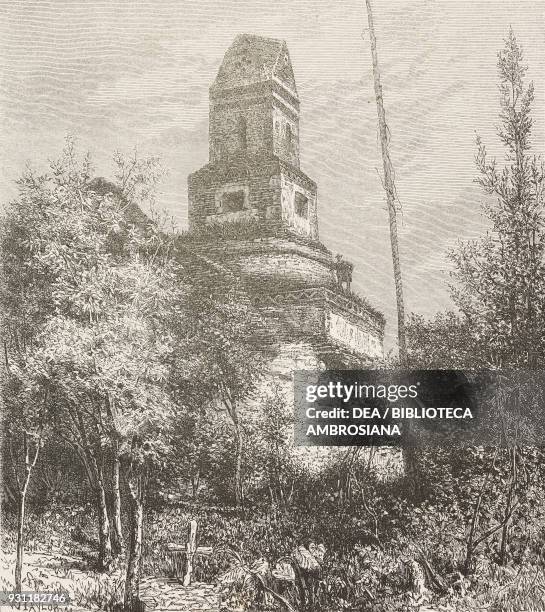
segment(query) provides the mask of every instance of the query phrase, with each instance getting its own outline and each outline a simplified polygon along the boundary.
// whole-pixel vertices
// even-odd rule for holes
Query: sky
[[[301,168],[318,183],[320,238],[333,252],[341,252],[355,264],[353,287],[387,316],[387,347],[395,334],[395,302],[387,214],[381,180],[381,162],[364,0],[221,0],[0,0],[3,28],[0,44],[0,131],[0,197],[3,204],[16,196],[15,181],[28,162],[39,167],[60,154],[66,134],[75,135],[82,150],[92,152],[97,174],[108,176],[112,170],[111,158],[115,150],[159,156],[168,173],[161,186],[157,205],[173,216],[180,228],[187,225],[187,175],[208,162],[208,91],[228,46],[237,34],[245,32],[284,39],[288,44],[301,102]],[[391,135],[391,154],[401,208],[399,234],[407,311],[430,315],[451,307],[448,288],[450,264],[446,254],[460,240],[475,239],[487,229],[479,208],[483,198],[475,180],[475,136],[480,134],[492,153],[503,159],[496,132],[498,123],[497,54],[511,25],[524,49],[529,79],[535,82],[533,145],[537,153],[545,153],[545,0],[373,0],[387,120]]]

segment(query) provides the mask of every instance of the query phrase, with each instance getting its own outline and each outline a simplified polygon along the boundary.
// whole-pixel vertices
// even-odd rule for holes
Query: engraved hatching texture
[[[220,610],[220,596],[217,587],[205,584],[195,583],[188,587],[182,586],[178,583],[162,579],[152,578],[143,579],[140,588],[142,593],[141,598],[150,612],[159,612],[165,610],[172,612],[214,612]]]
[[[390,321],[395,319],[387,222],[382,185],[376,169],[380,166],[371,70],[365,16],[362,2],[233,0],[171,0],[132,2],[122,0],[1,2],[4,28],[0,52],[3,76],[0,85],[2,139],[0,188],[6,200],[16,194],[14,182],[27,159],[47,159],[62,147],[62,136],[69,131],[78,135],[82,146],[93,150],[98,174],[106,175],[112,150],[138,148],[143,153],[159,154],[170,171],[159,201],[184,225],[187,218],[186,176],[206,162],[208,151],[208,87],[216,75],[226,48],[241,31],[287,40],[303,106],[301,165],[320,185],[320,237],[333,251],[342,251],[355,263],[354,288],[365,293]],[[449,269],[443,253],[458,237],[467,238],[482,232],[478,204],[481,194],[474,182],[474,135],[477,130],[494,149],[498,101],[495,56],[511,23],[524,50],[530,78],[536,82],[534,146],[541,151],[545,142],[544,39],[545,3],[528,0],[497,2],[470,0],[435,2],[428,0],[391,0],[381,3],[376,19],[396,184],[403,207],[400,241],[406,284],[407,309],[428,313],[449,305],[446,284],[435,281]]]
[[[280,79],[295,93],[296,89],[293,73],[287,60],[288,52],[284,41],[250,34],[239,34],[225,55],[213,86],[224,88],[238,87],[276,77]]]
[[[294,300],[280,308],[266,306],[265,315],[273,336],[277,340],[296,337],[312,338],[317,352],[330,355],[345,366],[357,359],[375,359],[383,356],[383,318],[371,309],[367,309],[361,317],[351,308],[348,315],[331,312],[325,307],[328,300],[309,305],[297,289],[318,287],[334,289],[332,295],[344,293],[343,300],[356,304],[356,298],[350,292],[353,264],[345,262],[350,271],[342,283],[340,269],[342,256],[338,255],[335,261],[324,246],[318,244],[317,198],[315,185],[299,168],[298,100],[274,80],[280,63],[282,76],[293,77],[287,46],[275,40],[240,34],[226,52],[216,80],[210,90],[210,163],[188,177],[190,229],[198,230],[204,238],[206,225],[253,221],[255,236],[241,235],[234,240],[220,241],[216,232],[198,248],[229,266],[259,300],[266,294],[273,298],[280,291],[291,290]],[[287,230],[312,242],[312,248],[303,247],[295,241],[271,240],[270,236],[264,239],[263,229],[271,230],[271,219],[279,234]],[[290,82],[292,91],[296,83]]]

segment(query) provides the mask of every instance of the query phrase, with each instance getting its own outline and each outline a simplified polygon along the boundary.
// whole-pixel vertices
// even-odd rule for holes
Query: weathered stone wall
[[[260,284],[265,288],[265,284],[273,284],[277,287],[289,286],[294,287],[311,287],[322,285],[331,285],[333,281],[330,269],[318,261],[303,257],[296,253],[266,253],[262,254],[249,254],[239,259],[233,263],[252,285]]]
[[[249,156],[269,154],[274,155],[296,167],[299,167],[299,104],[297,99],[290,96],[275,82],[263,82],[230,90],[212,90],[211,96],[209,120],[209,157],[211,164],[225,161],[242,152]]]
[[[307,346],[312,346],[313,354],[317,356],[316,346],[323,338],[323,332],[325,328],[325,311],[320,307],[312,304],[304,305],[291,304],[279,306],[262,308],[260,312],[267,322],[267,328],[270,340],[274,342],[281,343],[298,339],[302,342],[306,342]]]
[[[224,241],[218,244],[205,243],[194,246],[195,250],[223,262],[239,275],[243,277],[253,291],[260,289],[267,294],[281,288],[293,288],[324,286],[334,288],[335,279],[331,254],[303,244],[299,244],[286,239],[269,237],[260,239]]]
[[[352,295],[340,291],[335,276],[335,264],[329,251],[320,249],[313,243],[301,244],[286,238],[269,237],[243,240],[208,241],[191,245],[191,251],[220,266],[234,277],[242,279],[254,304],[267,319],[270,339],[298,338],[310,341],[324,354],[329,354],[327,362],[338,367],[344,358],[347,364],[357,367],[365,363],[383,359],[383,341],[384,321],[380,314]],[[203,273],[208,274],[208,269],[204,265]]]
[[[368,355],[370,359],[375,359],[379,360],[383,358],[382,342],[382,338],[376,334],[376,330],[365,326],[362,322],[352,315],[342,312],[331,310],[327,310],[325,326],[327,335],[334,341],[354,351],[363,355]]]
[[[259,423],[262,418],[262,405],[266,398],[273,391],[282,395],[285,401],[285,409],[288,416],[293,414],[293,372],[300,370],[321,371],[326,369],[330,366],[317,351],[315,345],[306,341],[295,342],[286,340],[278,344],[276,353],[269,363],[268,373],[262,381],[254,398],[246,403],[242,409],[242,419]],[[305,447],[293,446],[293,427],[288,427],[287,436],[291,457],[312,474],[319,474],[330,462],[337,462],[349,449],[342,447]],[[388,449],[386,455],[379,451],[373,464],[378,466],[378,473],[384,480],[389,475],[399,470],[399,459],[394,451]],[[361,449],[364,456],[370,454],[370,449]],[[380,470],[382,464],[384,464],[384,469]]]
[[[214,222],[220,223],[224,221],[234,219],[222,217],[222,210],[217,206],[222,193],[227,189],[239,188],[247,192],[247,210],[252,212],[240,215],[235,215],[235,219],[250,217],[265,219],[280,218],[280,207],[276,199],[276,185],[271,183],[271,179],[278,171],[278,165],[274,159],[263,158],[260,164],[250,163],[244,157],[233,161],[228,166],[223,164],[209,165],[190,175],[188,180],[189,216],[190,229],[195,229],[207,223]]]
[[[286,105],[275,99],[272,111],[272,115],[274,131],[273,138],[273,152],[274,154],[295,166],[299,166],[299,158],[300,154],[299,147],[299,119],[295,112],[289,112]]]
[[[258,85],[222,93],[221,97],[211,99],[209,132],[210,154],[211,163],[226,161],[237,154],[242,153],[248,156],[270,154],[273,148],[272,111],[271,94],[270,89],[263,85]]]
[[[287,165],[274,157],[255,158],[250,159],[243,155],[232,159],[228,164],[209,164],[200,170],[190,175],[188,181],[189,215],[190,229],[195,229],[207,223],[217,223],[254,218],[266,220],[283,220],[288,227],[301,235],[317,240],[318,232],[316,184],[298,169]],[[246,206],[237,214],[225,215],[221,208],[221,197],[224,192],[239,189],[246,193]],[[296,192],[308,199],[308,213],[306,218],[297,215],[295,208]]]
[[[281,196],[282,218],[285,223],[297,233],[317,239],[317,224],[315,220],[317,216],[316,212],[317,204],[316,192],[302,185],[296,180],[283,173],[281,175]],[[296,209],[296,193],[307,199],[307,212],[306,216],[301,216]]]

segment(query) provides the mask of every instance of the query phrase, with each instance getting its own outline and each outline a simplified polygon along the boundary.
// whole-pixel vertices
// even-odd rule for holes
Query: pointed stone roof
[[[296,95],[296,86],[292,67],[286,42],[281,40],[248,34],[242,34],[237,36],[225,54],[216,78],[212,87],[216,89],[229,89],[275,79],[279,80]]]

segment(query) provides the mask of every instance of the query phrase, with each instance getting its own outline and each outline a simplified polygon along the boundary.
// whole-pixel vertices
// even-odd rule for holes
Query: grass
[[[52,551],[44,552],[31,551],[27,550],[24,556],[24,566],[22,588],[26,591],[36,591],[56,593],[67,593],[70,598],[70,604],[80,610],[112,610],[115,604],[122,599],[122,578],[120,570],[108,573],[99,573],[90,569],[81,557],[72,557]],[[3,552],[0,563],[1,578],[0,585],[3,590],[13,590],[13,570],[15,554]]]
[[[435,511],[405,505],[392,512],[392,500],[384,490],[375,501],[374,512],[380,512],[382,507],[391,509],[381,520],[380,545],[370,537],[369,523],[361,506],[341,507],[335,502],[323,502],[319,508],[309,499],[306,510],[298,509],[284,513],[263,508],[242,513],[227,507],[208,507],[187,502],[161,508],[147,508],[142,576],[168,577],[181,574],[181,560],[166,552],[166,543],[185,544],[188,521],[196,519],[199,525],[198,544],[215,548],[214,555],[197,559],[194,577],[197,582],[214,583],[230,566],[232,561],[222,550],[233,549],[248,567],[263,557],[274,567],[277,560],[292,554],[296,547],[309,542],[324,543],[327,550],[321,581],[317,587],[314,612],[337,612],[341,610],[356,610],[378,612],[415,610],[434,612],[468,612],[486,609],[490,612],[510,612],[539,609],[545,599],[545,563],[536,553],[502,568],[495,564],[490,551],[483,550],[473,575],[465,579],[458,573],[465,549],[455,521],[448,522]],[[74,510],[49,511],[29,516],[27,550],[25,560],[25,586],[32,587],[32,579],[39,576],[47,588],[62,588],[71,593],[75,605],[86,610],[111,610],[122,594],[122,568],[108,574],[100,574],[92,570],[96,534],[92,515],[81,508],[76,513],[80,527],[77,540],[73,538]],[[411,592],[407,564],[423,552],[448,587],[445,592],[429,592],[420,597]],[[9,560],[4,562],[2,575],[8,575],[9,562],[14,556],[13,518],[8,515],[4,523]],[[229,610],[228,602],[251,596],[231,589],[225,592],[225,610]],[[545,541],[545,532],[537,530],[534,540]],[[283,593],[295,600],[296,594],[288,589]]]

